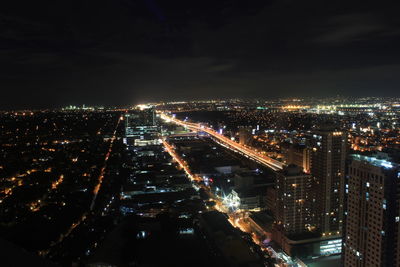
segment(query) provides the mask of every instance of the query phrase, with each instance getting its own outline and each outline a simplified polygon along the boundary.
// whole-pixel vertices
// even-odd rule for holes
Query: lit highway
[[[243,218],[246,212],[239,209],[235,210],[229,210],[229,203],[225,203],[225,201],[213,193],[210,187],[198,182],[198,184],[193,186],[195,187],[197,186],[203,188],[210,198],[212,200],[215,202],[215,206],[210,209],[214,209],[226,214],[229,216],[228,221],[231,225],[251,235],[253,242],[260,247],[263,252],[278,260],[275,266],[300,266],[295,263],[285,254],[280,252],[278,253],[270,247],[266,248],[262,241],[252,230],[251,226]],[[164,138],[162,142],[166,152],[168,152],[175,162],[177,162],[179,167],[184,170],[190,180],[199,182],[203,180],[202,178],[192,173],[188,165],[175,151],[173,146],[168,143]]]
[[[180,168],[182,168],[190,179],[190,180],[194,180],[198,181],[202,179],[192,174],[186,163],[175,153],[174,148],[170,145],[164,140],[162,140],[162,144],[163,143],[165,149],[175,161],[179,164]]]
[[[198,123],[193,123],[182,121],[162,113],[161,114],[161,118],[167,121],[173,122],[179,125],[184,126],[196,132],[203,131],[215,138],[216,142],[223,146],[241,154],[261,164],[270,168],[275,171],[281,170],[285,164],[261,154],[253,149],[246,147],[218,133],[212,129]],[[230,212],[228,207],[224,201],[217,196],[213,194],[209,187],[202,185],[202,186],[210,196],[216,204],[214,208],[219,211],[228,214],[229,218],[228,220],[233,226],[238,228],[242,231],[250,234],[255,244],[259,245],[263,252],[270,255],[278,261],[274,266],[300,266],[291,260],[287,255],[282,252],[277,253],[273,248],[264,246],[261,239],[254,234],[249,224],[243,220],[243,214],[241,210]],[[192,174],[186,162],[174,151],[173,147],[164,140],[163,139],[163,144],[167,152],[171,155],[181,168],[183,168],[191,180],[202,180],[202,178]]]
[[[251,159],[255,161],[276,171],[281,170],[285,164],[262,154],[255,150],[244,146],[218,133],[214,130],[199,123],[193,123],[182,121],[167,115],[165,113],[161,113],[161,116],[164,120],[173,122],[179,125],[184,126],[194,131],[202,131],[208,134],[216,139],[220,144],[225,146],[233,151],[238,152]]]
[[[210,187],[205,185],[205,184],[199,182],[203,181],[203,178],[196,175],[192,173],[187,163],[177,154],[172,146],[164,139],[162,141],[166,152],[168,152],[173,159],[177,162],[179,167],[184,170],[186,174],[192,182],[193,181],[197,182],[198,183],[192,185],[197,189],[202,188],[205,190],[205,191],[216,204],[215,208],[219,211],[220,211],[225,213],[228,209],[223,205],[222,201],[211,192]]]

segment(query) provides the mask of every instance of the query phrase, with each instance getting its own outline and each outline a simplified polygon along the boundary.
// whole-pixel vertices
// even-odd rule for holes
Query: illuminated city
[[[47,261],[67,265],[77,263],[89,266],[118,266],[124,261],[161,264],[150,258],[137,258],[134,253],[126,260],[122,254],[125,249],[140,246],[140,255],[162,238],[169,238],[172,247],[188,246],[194,242],[208,255],[201,264],[220,264],[234,266],[239,262],[253,266],[317,266],[345,264],[348,259],[350,267],[366,253],[351,239],[358,235],[350,215],[361,213],[345,201],[357,201],[351,194],[359,184],[351,181],[365,177],[351,170],[363,163],[362,169],[378,175],[392,184],[381,181],[376,188],[396,187],[399,173],[399,99],[364,98],[356,100],[337,99],[338,104],[321,106],[325,99],[284,99],[271,101],[227,100],[147,103],[128,108],[66,108],[49,111],[32,111],[2,112],[2,179],[1,200],[4,238],[21,245],[25,249],[36,253]],[[399,212],[395,210],[374,222],[389,231],[398,231],[382,222],[398,222]],[[381,197],[386,209],[398,207],[398,198],[391,197],[389,188]],[[375,191],[367,191],[375,185],[372,174],[364,189],[367,199],[373,198]],[[131,231],[136,238],[126,239],[125,231]],[[115,246],[119,249],[111,255],[107,248]],[[377,205],[375,213],[379,214],[382,207]]]
[[[225,0],[180,0],[38,1],[16,0],[3,2],[0,11],[0,164],[0,223],[1,267],[360,267],[400,267],[400,16],[393,2],[262,0],[245,1]]]

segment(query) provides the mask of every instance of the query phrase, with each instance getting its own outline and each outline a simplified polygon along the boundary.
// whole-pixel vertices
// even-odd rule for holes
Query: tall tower
[[[302,167],[294,165],[289,165],[279,172],[277,172],[276,181],[276,193],[277,197],[276,202],[276,209],[274,212],[277,223],[285,234],[298,234],[310,231],[310,215],[309,202],[311,182],[311,176],[304,173]]]
[[[317,131],[312,135],[311,173],[313,180],[313,192],[314,196],[312,202],[313,223],[321,232],[323,236],[341,235],[343,219],[344,189],[345,167],[347,139],[345,132],[333,131]]]
[[[145,126],[155,126],[156,124],[156,119],[155,112],[154,108],[147,108],[149,109],[140,110],[136,110],[129,112],[126,116],[126,127]]]
[[[124,141],[126,145],[133,146],[137,146],[154,145],[159,143],[160,130],[156,123],[155,116],[155,112],[153,108],[138,110],[134,110],[130,112],[125,115],[125,123],[126,121],[125,130],[125,137]]]
[[[252,136],[251,133],[251,127],[243,126],[239,126],[239,143],[242,145],[249,145],[249,144],[251,141]]]
[[[400,169],[399,165],[384,160],[380,160],[375,158],[357,155],[352,155],[352,161],[349,166],[348,177],[348,185],[346,185],[347,203],[343,242],[344,267],[379,266],[400,266],[400,247],[399,230],[400,216],[399,212],[400,188]]]
[[[310,150],[308,146],[297,144],[291,144],[289,148],[286,151],[285,155],[286,163],[287,165],[294,164],[303,168],[303,172],[308,173],[310,173],[310,163],[311,161]]]

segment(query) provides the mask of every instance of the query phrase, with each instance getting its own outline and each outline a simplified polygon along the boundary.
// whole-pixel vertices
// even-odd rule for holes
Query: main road
[[[184,126],[192,130],[197,132],[202,131],[208,134],[216,139],[216,140],[230,149],[240,153],[249,158],[261,164],[270,168],[275,171],[281,170],[285,164],[281,162],[264,155],[257,151],[251,148],[246,147],[232,140],[217,132],[211,128],[201,124],[202,123],[193,123],[180,120],[177,119],[164,113],[161,113],[161,118],[165,120],[173,122],[179,125]]]
[[[104,177],[107,164],[108,161],[111,153],[112,151],[113,145],[116,139],[117,131],[118,127],[120,123],[123,119],[123,116],[120,116],[117,122],[114,130],[113,135],[111,138],[110,144],[107,152],[106,153],[104,161],[104,164],[100,171],[99,177],[98,178],[98,182],[94,188],[93,192],[93,196],[92,201],[90,206],[90,210],[93,211],[96,200],[98,193],[100,190]]]

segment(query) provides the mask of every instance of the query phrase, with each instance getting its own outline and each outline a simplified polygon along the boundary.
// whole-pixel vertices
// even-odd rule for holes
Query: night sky
[[[363,1],[251,0],[243,1],[203,0],[119,0],[97,1],[75,0],[29,1],[11,0],[0,4],[0,86],[1,90],[0,109],[58,107],[71,104],[123,105],[156,100],[181,100],[242,97],[251,98],[261,98],[295,96],[333,96],[337,95],[360,96],[400,96],[400,21],[399,8],[390,1]]]

